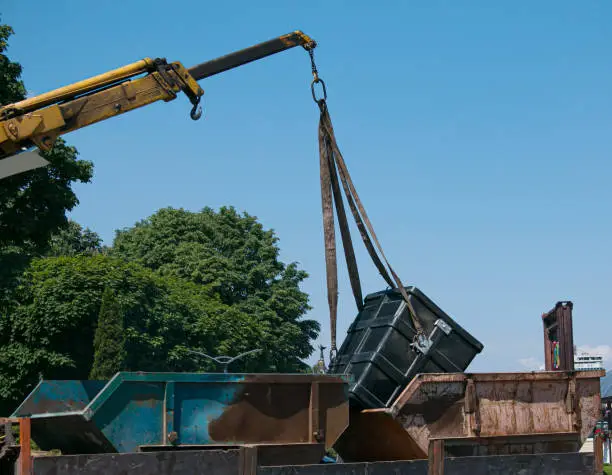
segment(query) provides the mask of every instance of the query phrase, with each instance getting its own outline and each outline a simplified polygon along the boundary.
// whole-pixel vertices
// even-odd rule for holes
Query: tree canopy
[[[302,359],[307,357],[313,352],[311,341],[317,337],[320,330],[318,321],[301,319],[310,308],[307,294],[300,290],[300,284],[308,275],[294,263],[286,265],[279,260],[278,239],[273,230],[265,230],[255,217],[245,213],[240,214],[232,207],[223,207],[217,212],[207,207],[199,212],[170,208],[164,208],[132,227],[117,232],[111,252],[113,256],[140,264],[165,276],[172,276],[209,287],[221,301],[255,320],[267,339],[262,344],[273,345],[274,352],[267,351],[260,359],[267,360],[261,369],[276,371],[293,371],[303,367]]]
[[[102,240],[99,235],[88,228],[84,228],[79,224],[73,220],[69,220],[66,226],[55,233],[50,237],[49,244],[47,249],[45,255],[50,257],[71,256],[86,254],[107,253],[107,249],[102,245]]]

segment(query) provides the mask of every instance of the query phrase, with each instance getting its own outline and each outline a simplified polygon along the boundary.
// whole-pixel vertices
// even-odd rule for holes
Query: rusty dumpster
[[[350,425],[337,442],[336,449],[345,462],[367,462],[385,460],[409,460],[427,458],[429,438],[445,439],[445,450],[448,456],[471,456],[577,452],[592,430],[600,415],[600,380],[605,371],[584,371],[580,372],[549,372],[462,374],[421,374],[411,381],[390,408],[351,411]]]
[[[42,380],[14,413],[12,417],[31,417],[32,439],[44,450],[60,449],[64,454],[125,453],[147,450],[229,446],[254,443],[266,445],[311,444],[320,446],[322,452],[332,446],[348,424],[348,378],[325,375],[269,374],[137,373],[117,373],[110,381],[64,381]]]

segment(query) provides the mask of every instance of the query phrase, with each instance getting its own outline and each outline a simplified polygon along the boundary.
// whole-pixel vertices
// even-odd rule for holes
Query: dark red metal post
[[[31,475],[32,471],[31,442],[31,418],[19,418],[19,435],[20,439],[19,442],[20,446],[19,465],[20,475]]]
[[[444,475],[444,440],[440,439],[434,439],[429,441],[428,460],[428,475]]]
[[[594,458],[593,473],[596,475],[600,475],[604,474],[604,459],[603,461],[604,445],[603,447],[604,440],[602,436],[597,433],[593,439],[594,451]]]
[[[309,442],[316,443],[321,441],[320,432],[320,423],[319,404],[320,400],[319,389],[319,383],[313,382],[311,386],[309,409]]]
[[[542,315],[544,335],[545,365],[546,371],[574,371],[574,354],[573,331],[572,315],[573,305],[572,301],[565,301],[563,302],[558,302],[553,309]]]

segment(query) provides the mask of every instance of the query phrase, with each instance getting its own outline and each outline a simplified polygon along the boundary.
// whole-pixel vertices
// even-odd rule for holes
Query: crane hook
[[[193,102],[193,106],[190,112],[190,116],[192,120],[196,121],[199,120],[202,115],[202,108],[200,105],[200,99],[199,97]]]

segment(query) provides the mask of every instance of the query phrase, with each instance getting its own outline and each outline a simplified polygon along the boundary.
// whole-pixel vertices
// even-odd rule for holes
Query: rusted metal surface
[[[353,409],[350,414],[350,423],[348,427],[336,443],[335,448],[345,462],[371,462],[389,460],[414,460],[427,458],[427,447],[421,447],[416,440],[412,439],[400,424],[396,421],[384,410],[368,410],[360,412]]]
[[[57,381],[49,380],[37,386],[37,390],[33,391],[20,407],[20,413],[26,414],[33,413],[54,413],[78,411],[83,410],[99,392],[105,385],[106,381],[73,380]]]
[[[295,444],[255,444],[233,445],[190,445],[178,446],[170,448],[167,446],[144,446],[140,447],[140,452],[166,452],[170,450],[175,451],[196,451],[207,450],[217,451],[240,450],[245,447],[252,449],[251,452],[255,451],[255,455],[259,466],[292,465],[303,465],[320,463],[325,454],[325,448],[324,444],[307,443],[299,443]]]
[[[232,404],[228,405],[220,415],[209,422],[209,432],[211,441],[237,441],[248,443],[282,441],[308,442],[310,438],[309,423],[310,413],[309,409],[310,395],[310,387],[302,384],[280,383],[263,384],[259,383],[245,383],[243,392],[236,397]]]
[[[428,466],[428,475],[444,475],[445,447],[444,440],[440,439],[432,439],[429,443]]]
[[[324,444],[307,443],[309,444],[282,444],[260,445],[256,446],[258,453],[258,466],[295,465],[319,464],[325,455],[325,449]]]
[[[599,475],[603,474],[604,462],[604,442],[603,437],[598,435],[593,439],[594,457],[594,468],[593,473]]]
[[[30,418],[21,418],[19,421],[19,443],[20,449],[18,465],[20,471],[20,475],[30,475],[32,472],[31,426]]]
[[[259,475],[391,475],[427,475],[427,460],[419,460],[417,461],[387,462],[344,464],[321,464],[323,465],[263,467],[259,469]]]
[[[240,475],[257,475],[258,465],[258,452],[256,446],[247,445],[240,448],[240,458],[239,465]]]
[[[59,449],[66,454],[118,452],[136,452],[141,445],[193,445],[299,443],[322,443],[330,449],[348,424],[348,378],[328,375],[267,374],[137,373],[119,373],[96,393],[87,392],[85,383],[72,381],[42,381],[15,412],[14,416],[32,416],[34,438],[43,450]],[[63,402],[68,397],[72,403]]]
[[[558,434],[540,434],[486,437],[470,437],[448,438],[444,439],[447,454],[456,457],[482,456],[493,455],[533,454],[544,453],[574,453],[579,451],[581,446],[576,433],[562,433]]]
[[[450,458],[445,460],[445,475],[565,475],[591,475],[593,470],[593,455],[570,453],[568,454],[545,454],[477,457],[468,457]]]
[[[211,421],[209,427],[210,438],[214,441],[236,441],[249,444],[270,442],[317,443],[323,442],[330,448],[348,424],[348,398],[343,384],[329,384],[313,381],[311,385],[303,381],[294,383],[273,382],[268,384],[256,383],[245,383],[243,393],[216,419]]]
[[[444,475],[450,475],[593,475],[593,456],[589,454],[573,454],[550,454],[449,458],[444,459]],[[259,475],[387,475],[391,474],[404,475],[427,475],[428,469],[428,460],[418,460],[416,461],[404,461],[346,464],[336,464],[309,466],[264,467],[259,469]]]
[[[574,371],[574,353],[573,324],[572,317],[573,303],[569,301],[565,301],[556,303],[554,308],[542,315],[544,335],[545,367],[546,371]]]
[[[466,446],[481,445],[478,455],[522,453],[533,453],[536,447],[559,451],[571,451],[580,446],[589,435],[600,415],[600,379],[604,371],[586,371],[582,372],[566,372],[466,374],[423,374],[414,379],[389,409],[366,410],[351,416],[351,424],[335,446],[345,461],[404,460],[423,458],[428,451],[430,438],[449,439],[453,441],[446,452],[453,456],[454,447],[465,454]],[[503,438],[514,437],[505,444]]]
[[[413,475],[428,475],[428,460],[343,464],[329,464],[262,466],[261,461],[248,447],[242,450],[222,450],[121,454],[99,454],[91,455],[38,457],[34,459],[33,475],[118,475],[122,474],[139,475],[211,474],[220,475],[254,475],[253,469],[255,465],[257,475],[386,475],[390,474]],[[548,454],[505,456],[448,458],[444,460],[444,475],[591,475],[593,471],[593,454]]]
[[[135,475],[174,475],[195,474],[240,475],[240,459],[239,450],[225,451],[166,452],[158,453],[104,454],[40,457],[34,458],[33,475],[120,475],[124,474]]]

